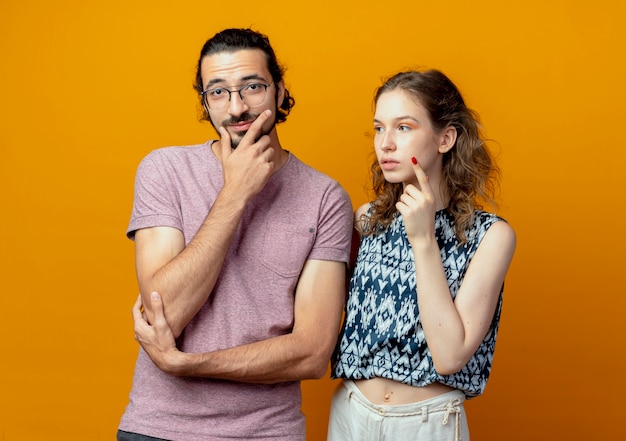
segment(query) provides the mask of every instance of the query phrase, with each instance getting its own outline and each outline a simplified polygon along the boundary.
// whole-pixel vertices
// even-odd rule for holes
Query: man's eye
[[[257,83],[250,83],[252,84],[248,84],[245,89],[249,92],[256,92],[260,91],[263,87],[261,84]]]
[[[224,89],[220,88],[216,88],[209,91],[209,95],[214,98],[218,98],[222,96],[226,95],[226,91]]]

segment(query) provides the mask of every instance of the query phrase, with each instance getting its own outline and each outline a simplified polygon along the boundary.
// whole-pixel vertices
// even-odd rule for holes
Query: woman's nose
[[[382,136],[381,142],[380,143],[380,147],[383,151],[387,151],[395,149],[395,143],[393,137],[389,132],[385,132]]]

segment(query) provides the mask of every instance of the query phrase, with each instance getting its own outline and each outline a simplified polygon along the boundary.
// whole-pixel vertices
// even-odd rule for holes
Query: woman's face
[[[415,157],[428,175],[440,173],[442,165],[440,150],[442,136],[438,135],[433,128],[429,117],[425,109],[414,96],[400,89],[396,89],[383,93],[378,99],[374,119],[374,145],[379,164],[386,180],[391,183],[416,184],[417,181],[410,158]]]

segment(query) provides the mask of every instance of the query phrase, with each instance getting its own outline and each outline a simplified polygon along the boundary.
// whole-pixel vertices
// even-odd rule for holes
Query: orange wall
[[[371,148],[372,93],[382,77],[404,67],[423,65],[442,69],[453,78],[482,117],[488,136],[497,140],[503,172],[502,213],[518,232],[519,246],[507,281],[502,325],[492,378],[485,394],[467,404],[473,440],[617,439],[621,434],[626,347],[621,326],[625,306],[623,233],[626,147],[623,135],[626,95],[624,84],[625,7],[618,1],[491,1],[403,2],[319,1],[303,8],[295,1],[217,3],[202,1],[3,1],[0,5],[0,243],[1,293],[0,300],[0,440],[111,440],[128,395],[137,346],[132,337],[130,308],[136,294],[132,243],[123,237],[131,208],[134,171],[140,159],[152,149],[166,145],[202,142],[213,135],[210,126],[198,122],[191,84],[197,54],[205,38],[222,27],[250,25],[268,34],[287,69],[287,81],[298,103],[288,122],[280,128],[282,143],[302,159],[342,182],[357,206],[367,200],[364,191]],[[335,383],[326,380],[304,383],[310,440],[322,440],[325,432],[329,397]]]

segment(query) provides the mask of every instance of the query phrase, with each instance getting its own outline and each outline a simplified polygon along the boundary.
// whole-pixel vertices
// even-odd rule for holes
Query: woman
[[[355,270],[351,280],[344,324],[333,360],[332,376],[344,380],[333,397],[328,440],[468,440],[469,436],[463,401],[483,393],[490,371],[500,314],[504,279],[513,255],[516,241],[514,231],[501,217],[482,211],[481,201],[492,203],[499,173],[481,137],[477,115],[466,106],[456,86],[442,72],[430,70],[397,73],[377,90],[375,97],[373,187],[377,198],[355,211],[355,224],[361,238]]]

